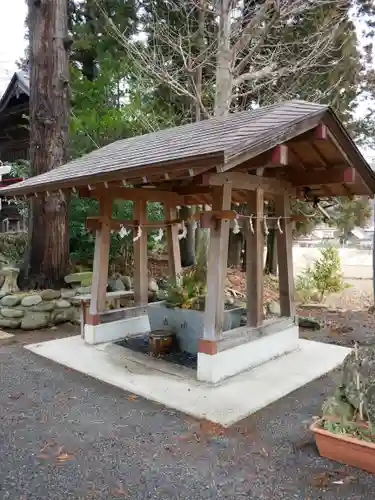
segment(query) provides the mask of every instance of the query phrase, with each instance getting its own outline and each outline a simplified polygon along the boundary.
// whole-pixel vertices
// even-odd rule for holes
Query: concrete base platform
[[[150,358],[112,344],[102,344],[98,346],[87,345],[80,337],[69,337],[26,346],[30,351],[130,392],[173,408],[197,418],[210,420],[225,426],[229,426],[255,412],[330,371],[340,365],[351,349],[300,339],[298,350],[230,378],[215,386],[197,381],[195,371]]]

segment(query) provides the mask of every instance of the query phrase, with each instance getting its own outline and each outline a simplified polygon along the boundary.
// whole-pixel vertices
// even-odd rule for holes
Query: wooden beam
[[[142,230],[142,234],[134,243],[134,302],[135,306],[142,306],[148,304],[148,272],[147,249],[147,231]],[[133,216],[138,222],[141,225],[147,221],[147,202],[144,200],[139,200],[134,203]]]
[[[86,218],[85,225],[86,230],[91,231],[98,230],[103,223],[109,223],[111,230],[115,230],[119,231],[123,227],[132,229],[137,228],[139,224],[138,220],[118,219],[110,219],[109,221],[99,216],[90,216]],[[172,221],[164,221],[166,220],[158,221],[146,221],[147,227],[144,227],[144,230],[153,230],[167,226],[171,222],[178,224],[182,222],[182,219],[179,218]]]
[[[169,273],[171,277],[177,278],[182,272],[181,261],[180,247],[178,237],[179,232],[177,224],[172,225],[167,225],[166,229],[167,237],[168,262],[169,268]],[[177,217],[177,211],[175,207],[171,207],[167,205],[164,206],[165,217],[166,221],[174,221]]]
[[[249,215],[253,214],[258,218],[254,218],[253,223],[254,234],[250,229],[247,230],[246,249],[247,304],[247,325],[255,327],[260,326],[263,321],[263,293],[264,279],[263,270],[264,238],[263,226],[264,206],[264,191],[259,187],[257,190],[248,193],[248,207]]]
[[[318,140],[326,140],[328,137],[328,129],[326,125],[322,123],[315,128],[313,132],[314,134],[314,138]]]
[[[211,174],[203,175],[202,182],[204,184],[212,186],[221,186],[229,182],[232,184],[233,189],[237,189],[251,191],[255,191],[260,188],[267,193],[279,194],[285,192],[295,195],[296,191],[293,187],[291,183],[272,178],[261,177],[240,172],[225,172],[227,173],[215,174]]]
[[[279,286],[280,302],[281,316],[291,317],[294,318],[295,314],[294,289],[294,284],[292,248],[292,223],[291,219],[287,219],[290,215],[290,200],[287,195],[275,197],[275,214],[283,218],[280,222],[282,231],[277,233],[277,247],[279,274]]]
[[[281,165],[283,166],[288,165],[288,146],[284,144],[281,144],[277,146],[272,150],[271,158],[271,162],[272,164]]]
[[[316,172],[302,172],[299,174],[290,175],[290,178],[294,186],[305,186],[331,184],[351,184],[355,183],[356,179],[356,172],[354,168],[350,167],[342,168],[337,167],[333,168],[328,168],[327,170]]]
[[[109,253],[110,243],[110,226],[109,222],[112,214],[112,208],[113,200],[109,196],[108,198],[101,198],[99,205],[99,214],[102,219],[102,223],[96,232],[93,269],[93,273],[91,293],[90,314],[94,316],[104,311],[105,307],[108,276]]]
[[[153,202],[163,202],[176,205],[184,203],[184,199],[175,193],[151,188],[112,187],[109,185],[107,189],[102,185],[98,186],[94,186],[92,190],[88,192],[90,196],[98,198],[106,197],[110,195],[114,199],[123,199],[133,201],[141,200]]]
[[[203,340],[216,341],[222,332],[223,326],[224,304],[224,292],[226,277],[230,221],[229,219],[222,219],[217,221],[215,225],[210,231],[210,238],[207,271],[207,290],[204,319],[204,323]],[[230,183],[226,183],[215,188],[213,198],[213,210],[230,210],[231,206],[231,197],[232,187]]]

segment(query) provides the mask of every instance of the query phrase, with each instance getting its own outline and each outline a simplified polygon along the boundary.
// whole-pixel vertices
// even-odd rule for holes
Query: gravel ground
[[[373,295],[373,287],[372,280],[364,279],[345,279],[345,282],[349,287],[336,294],[332,294],[325,299],[325,304],[331,307],[336,307],[348,309],[368,308],[372,306],[374,302]]]
[[[338,375],[334,373],[314,382],[227,430],[194,420],[179,413],[134,396],[36,356],[21,348],[24,342],[75,333],[69,329],[17,336],[13,342],[0,342],[0,500],[115,499],[149,499],[204,500],[208,499],[297,500],[373,500],[375,477],[319,457],[308,427],[311,417],[317,414],[325,395],[331,390]]]

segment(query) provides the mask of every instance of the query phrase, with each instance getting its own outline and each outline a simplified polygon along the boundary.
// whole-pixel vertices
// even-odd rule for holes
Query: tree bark
[[[66,42],[68,38],[67,19],[67,0],[29,0],[30,44],[30,61],[31,65],[30,86],[30,152],[31,174],[35,176],[49,171],[65,163],[67,159],[68,126],[69,114],[69,72]],[[68,221],[67,212],[68,201],[64,193],[54,193],[49,196],[41,195],[34,198],[31,205],[33,222],[32,222],[29,281],[32,286],[41,288],[60,285],[67,271],[69,258]]]
[[[225,116],[229,113],[232,91],[232,82],[233,80],[231,68],[232,64],[232,56],[230,44],[231,32],[231,20],[230,16],[231,0],[219,0],[218,16],[219,18],[218,43],[216,77],[215,113],[215,116]]]

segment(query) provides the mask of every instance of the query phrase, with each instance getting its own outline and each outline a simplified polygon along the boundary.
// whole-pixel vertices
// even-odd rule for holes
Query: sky
[[[15,61],[24,55],[24,51],[26,46],[25,35],[25,20],[27,12],[27,8],[25,0],[0,0],[0,95],[3,93],[13,74],[17,69]]]
[[[27,12],[26,0],[0,0],[0,98],[5,90],[14,72],[17,70],[16,61],[24,55],[26,45],[25,34],[25,20]],[[375,157],[375,151],[365,150],[364,153],[368,160],[374,161]],[[358,34],[361,38],[361,28],[359,25]],[[361,113],[361,104],[359,112]]]

